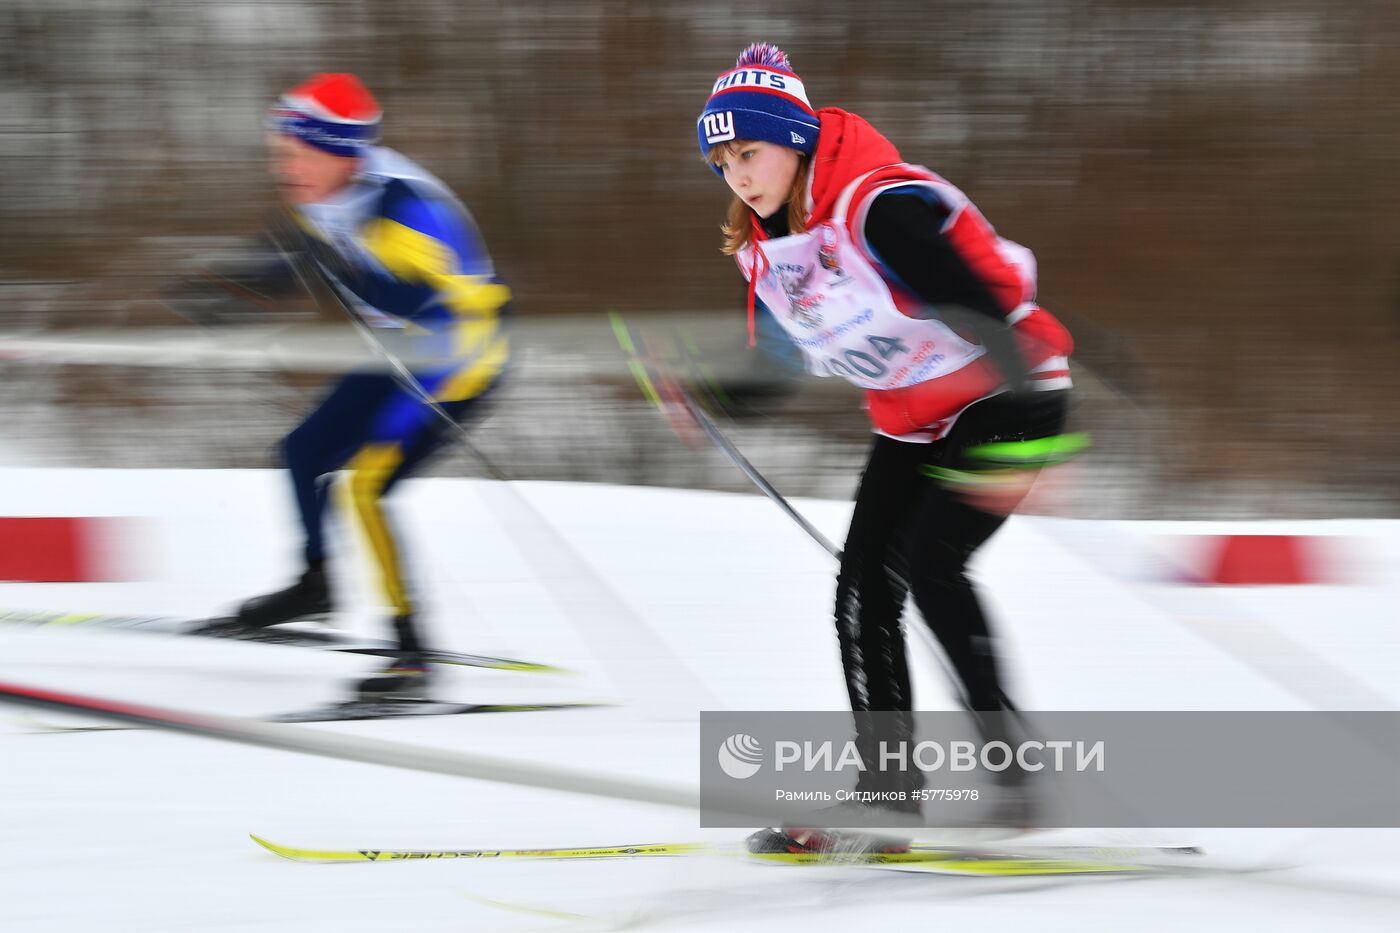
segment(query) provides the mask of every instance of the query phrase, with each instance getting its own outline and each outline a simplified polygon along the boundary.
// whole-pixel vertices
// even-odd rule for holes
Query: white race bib
[[[821,376],[839,376],[856,385],[872,389],[890,389],[914,385],[956,371],[983,354],[983,348],[964,340],[940,320],[911,318],[899,310],[882,276],[851,240],[844,222],[833,219],[800,234],[755,243],[738,255],[743,269],[756,268],[756,293],[807,358],[809,370]]]

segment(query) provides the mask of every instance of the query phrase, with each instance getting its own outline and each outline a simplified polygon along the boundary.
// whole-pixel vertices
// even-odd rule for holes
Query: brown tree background
[[[261,114],[279,90],[316,70],[356,70],[386,105],[385,139],[443,176],[473,208],[525,316],[618,309],[737,313],[739,289],[732,266],[715,249],[726,191],[700,161],[692,126],[712,80],[750,40],[773,40],[788,50],[816,106],[839,105],[871,118],[905,153],[964,187],[1003,234],[1033,247],[1041,263],[1043,300],[1078,321],[1085,363],[1105,374],[1145,373],[1155,405],[1173,415],[1162,427],[1174,483],[1226,476],[1364,490],[1393,510],[1400,319],[1400,79],[1400,6],[1375,0],[1341,4],[1310,0],[983,0],[979,2],[720,2],[485,0],[249,0],[212,4],[178,0],[8,0],[0,6],[0,153],[0,325],[107,320],[124,297],[149,292],[190,249],[253,229],[270,196],[262,175]]]

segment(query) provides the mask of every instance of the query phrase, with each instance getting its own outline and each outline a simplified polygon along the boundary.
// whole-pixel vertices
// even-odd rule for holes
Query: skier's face
[[[800,156],[797,150],[762,141],[738,141],[727,144],[713,155],[714,164],[719,166],[729,187],[762,218],[767,218],[786,206],[799,167]]]
[[[350,182],[358,166],[358,158],[337,156],[314,147],[292,136],[278,134],[267,137],[271,156],[271,170],[281,195],[288,203],[296,205],[321,202]]]

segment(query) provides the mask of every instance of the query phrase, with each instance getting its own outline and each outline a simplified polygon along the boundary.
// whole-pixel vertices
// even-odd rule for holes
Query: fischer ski
[[[324,863],[340,862],[514,858],[553,860],[612,859],[700,856],[740,856],[757,862],[786,865],[904,869],[973,876],[1025,876],[1132,873],[1151,871],[1162,866],[1141,861],[1145,856],[1186,856],[1202,854],[1194,847],[1157,847],[1135,848],[1080,846],[1049,846],[1007,850],[921,845],[897,853],[753,853],[730,847],[698,843],[671,843],[564,848],[426,850],[381,848],[371,849],[314,849],[282,845],[251,833],[252,840],[275,854],[294,861]]]
[[[715,851],[711,846],[701,843],[652,844],[612,847],[497,849],[435,850],[378,849],[348,850],[330,850],[299,848],[277,844],[255,834],[249,834],[254,842],[274,853],[290,860],[308,862],[339,862],[492,858],[575,859],[663,857],[709,854]]]
[[[1127,874],[1151,871],[1151,866],[1129,862],[1114,862],[1064,856],[1034,856],[953,848],[913,848],[907,852],[877,853],[746,853],[748,859],[775,864],[836,867],[847,866],[973,876],[994,876],[998,877],[1100,874]]]
[[[47,611],[0,611],[0,623],[42,627],[92,628],[184,637],[218,638],[295,647],[314,647],[343,653],[385,657],[395,656],[400,652],[396,642],[385,639],[365,638],[334,629],[282,626],[250,628],[233,625],[231,619],[192,620],[157,616],[126,616],[89,613],[66,613]],[[567,673],[566,669],[546,664],[515,659],[448,651],[430,650],[424,652],[431,663],[464,666],[506,671],[545,673]]]

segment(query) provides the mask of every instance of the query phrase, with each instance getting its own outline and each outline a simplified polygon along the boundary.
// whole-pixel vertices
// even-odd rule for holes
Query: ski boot
[[[358,682],[356,689],[362,699],[421,699],[425,697],[433,679],[433,673],[425,655],[418,651],[401,653],[379,672]]]
[[[787,826],[760,830],[750,835],[746,841],[748,852],[755,854],[785,853],[829,856],[838,862],[843,856],[867,856],[908,852],[914,831],[923,825],[918,805],[913,803],[889,805],[863,802],[846,802],[823,808],[814,813],[826,826]]]
[[[836,860],[843,856],[858,856],[901,853],[910,851],[910,840],[894,836],[886,836],[859,829],[781,827],[760,829],[746,838],[746,848],[752,854],[808,854],[816,856],[829,856]]]
[[[276,592],[250,599],[242,604],[232,622],[236,626],[249,629],[258,629],[298,621],[322,620],[331,612],[332,606],[324,569],[308,569],[292,586]]]
[[[395,617],[393,624],[398,639],[399,649],[397,656],[380,672],[359,682],[356,689],[362,698],[421,698],[425,696],[433,678],[433,673],[418,635],[412,613],[406,613]]]
[[[234,616],[214,618],[198,624],[190,630],[189,634],[276,643],[283,638],[275,627],[287,623],[302,621],[322,621],[328,616],[332,608],[324,571],[320,569],[308,569],[292,586],[273,593],[252,598],[243,603]]]

